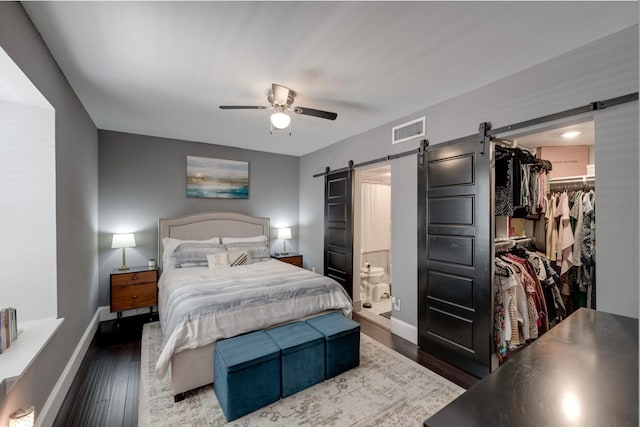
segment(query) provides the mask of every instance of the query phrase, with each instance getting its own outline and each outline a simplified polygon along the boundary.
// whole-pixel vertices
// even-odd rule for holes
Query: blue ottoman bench
[[[215,344],[214,361],[214,390],[227,421],[233,420],[280,399],[280,385],[281,370],[280,359],[280,349],[265,331],[259,331],[219,341]]]
[[[281,383],[282,397],[286,397],[320,382],[324,380],[325,374],[325,335],[303,322],[297,322],[266,330],[267,333],[279,347],[281,351]]]
[[[331,313],[322,316],[306,320],[306,323],[320,332],[324,335],[326,349],[325,354],[325,378],[328,379],[340,374],[359,365],[360,331],[360,325],[356,322],[338,313]]]

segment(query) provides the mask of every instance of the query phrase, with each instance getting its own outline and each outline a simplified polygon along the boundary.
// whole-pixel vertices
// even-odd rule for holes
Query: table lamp
[[[125,252],[125,248],[130,247],[135,247],[136,245],[134,234],[130,233],[125,234],[114,234],[112,242],[112,248],[122,248],[122,265],[118,270],[127,270],[130,268],[126,265]]]
[[[278,231],[277,238],[279,239],[283,239],[283,252],[280,253],[284,255],[288,254],[287,250],[286,249],[286,241],[287,239],[291,239],[292,235],[291,234],[291,228],[286,227],[284,228],[279,228]]]

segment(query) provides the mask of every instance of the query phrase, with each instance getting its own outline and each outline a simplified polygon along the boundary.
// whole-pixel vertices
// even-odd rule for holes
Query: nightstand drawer
[[[155,281],[151,283],[129,284],[113,286],[111,292],[111,311],[120,311],[135,308],[152,306],[156,304],[156,283]]]
[[[302,268],[303,263],[302,260],[302,255],[293,255],[291,256],[282,256],[277,259],[282,262],[283,262]]]
[[[112,285],[120,285],[153,282],[157,281],[156,276],[157,272],[154,270],[148,271],[117,274],[112,275],[111,280]]]

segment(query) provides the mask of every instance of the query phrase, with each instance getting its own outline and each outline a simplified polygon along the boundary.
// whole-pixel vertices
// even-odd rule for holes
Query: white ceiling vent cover
[[[425,135],[425,131],[426,115],[420,118],[403,124],[392,128],[392,144],[403,142],[414,138],[423,136]]]

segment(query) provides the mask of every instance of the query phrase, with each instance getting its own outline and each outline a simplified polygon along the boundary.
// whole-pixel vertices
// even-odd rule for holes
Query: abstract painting
[[[209,158],[187,156],[187,197],[194,198],[218,198],[247,199],[249,196],[249,162]]]

